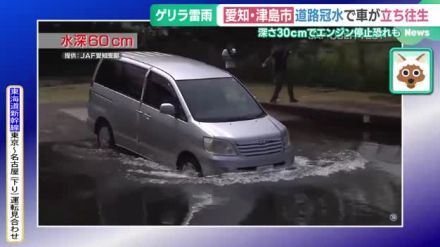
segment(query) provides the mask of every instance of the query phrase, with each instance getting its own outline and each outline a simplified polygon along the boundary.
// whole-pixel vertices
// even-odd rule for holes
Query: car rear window
[[[110,59],[106,59],[102,61],[96,76],[95,82],[114,90],[136,99],[140,99],[143,85],[147,69],[128,63]]]

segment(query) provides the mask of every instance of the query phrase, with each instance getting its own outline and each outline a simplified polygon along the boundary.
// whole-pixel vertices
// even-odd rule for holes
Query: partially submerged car
[[[265,112],[261,106],[239,80],[227,72],[199,61],[179,56],[155,52],[122,52],[119,59],[104,59],[99,62],[90,89],[90,96],[88,110],[88,124],[97,136],[98,144],[102,147],[110,147],[116,145],[158,162],[183,171],[191,171],[200,175],[220,174],[225,172],[258,170],[262,169],[291,166],[294,160],[293,150],[290,144],[289,134],[285,126]]]

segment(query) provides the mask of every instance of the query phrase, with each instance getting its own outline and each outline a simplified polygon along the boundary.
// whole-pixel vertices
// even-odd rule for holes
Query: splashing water
[[[262,172],[257,171],[249,172],[228,173],[216,176],[200,177],[191,177],[180,173],[176,171],[166,171],[168,172],[139,169],[127,169],[127,178],[145,184],[149,183],[162,184],[210,184],[218,186],[224,186],[236,184],[249,184],[265,182],[289,181],[309,176],[327,176],[339,172],[348,172],[357,169],[364,169],[367,162],[359,153],[353,151],[346,151],[333,154],[329,159],[312,161],[305,157],[299,156],[295,157],[295,165],[296,169],[292,170],[283,169],[277,170],[270,170]]]
[[[340,152],[328,152],[321,154],[318,158],[314,160],[301,156],[296,156],[294,165],[297,169],[289,170],[285,169],[262,171],[228,173],[216,176],[200,177],[193,177],[179,172],[173,169],[144,158],[132,155],[122,153],[112,150],[106,150],[94,148],[88,144],[76,145],[66,145],[58,144],[53,147],[53,151],[61,152],[78,159],[97,160],[103,161],[108,160],[117,161],[127,168],[125,171],[127,179],[144,184],[210,184],[218,186],[226,186],[236,184],[249,184],[267,182],[290,181],[310,176],[327,176],[339,172],[347,172],[358,169],[364,169],[367,161],[360,153],[351,150],[347,150]]]

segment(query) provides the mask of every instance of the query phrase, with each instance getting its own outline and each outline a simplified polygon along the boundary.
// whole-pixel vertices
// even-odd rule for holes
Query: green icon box
[[[170,27],[183,26],[217,26],[217,4],[152,4],[150,8],[150,21],[152,26],[166,26]]]
[[[431,48],[392,48],[389,53],[389,89],[392,94],[427,94],[431,94],[433,91],[433,52]]]

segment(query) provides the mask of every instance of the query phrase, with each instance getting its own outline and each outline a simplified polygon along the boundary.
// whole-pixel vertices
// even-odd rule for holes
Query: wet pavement
[[[278,170],[255,172],[234,173],[217,176],[197,178],[191,177],[123,150],[104,150],[96,148],[94,137],[87,128],[80,113],[85,109],[83,104],[71,104],[61,105],[41,104],[40,110],[39,179],[39,225],[257,225],[401,225],[401,140],[400,129],[379,130],[353,126],[348,127],[324,121],[320,122],[289,116],[276,112],[270,112],[289,128],[291,139],[297,153],[294,170]]]

